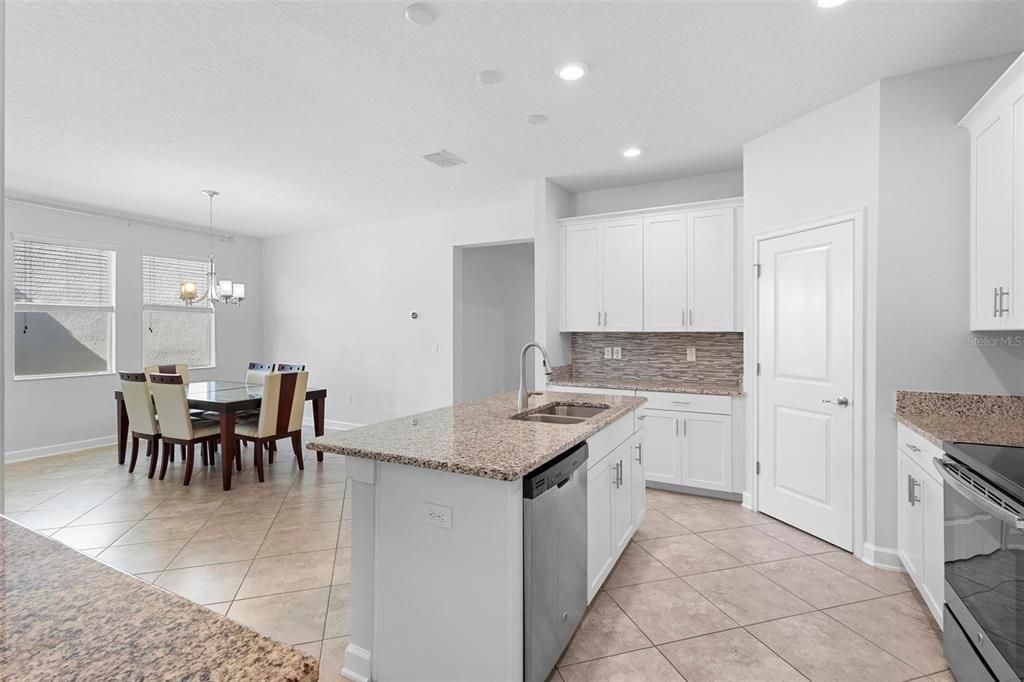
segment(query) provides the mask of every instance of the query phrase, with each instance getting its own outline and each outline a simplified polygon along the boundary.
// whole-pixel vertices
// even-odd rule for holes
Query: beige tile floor
[[[551,679],[557,682],[621,680],[625,682],[815,680],[951,680],[941,649],[941,636],[905,574],[871,568],[841,550],[772,519],[721,500],[648,490],[647,518],[592,604]],[[349,633],[350,565],[350,520],[343,460],[328,455],[322,464],[307,456],[305,472],[299,472],[286,448],[259,485],[249,460],[230,494],[220,490],[219,469],[199,469],[188,489],[181,486],[182,462],[175,462],[164,481],[148,481],[141,467],[131,476],[109,448],[7,465],[6,514],[73,547],[320,658],[323,680],[336,680]]]
[[[267,465],[265,483],[257,483],[249,448],[243,472],[235,473],[232,492],[221,490],[220,470],[198,467],[188,488],[182,487],[183,461],[172,463],[164,481],[148,481],[144,464],[132,474],[118,464],[112,447],[6,465],[5,514],[91,556],[212,609],[321,659],[321,680],[342,680],[339,671],[349,632],[350,566],[350,519],[344,461],[328,454],[320,465],[312,453],[305,453],[305,471],[299,472],[289,446],[284,447],[273,465]]]
[[[742,509],[738,503],[648,489],[646,519],[593,602],[552,677],[555,682],[611,681],[636,682],[731,682],[809,680],[827,682],[851,681],[952,680],[942,653],[941,634],[905,574],[872,568],[833,546],[768,517]]]

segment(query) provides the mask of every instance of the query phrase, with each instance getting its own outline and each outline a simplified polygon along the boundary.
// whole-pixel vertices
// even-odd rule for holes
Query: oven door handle
[[[932,461],[934,467],[945,482],[975,504],[996,518],[1011,525],[1018,530],[1024,530],[1024,518],[1019,517],[990,499],[983,496],[950,473],[944,461],[935,456]],[[1005,499],[1004,495],[979,480],[975,479],[973,483],[985,489],[985,494],[999,500]]]

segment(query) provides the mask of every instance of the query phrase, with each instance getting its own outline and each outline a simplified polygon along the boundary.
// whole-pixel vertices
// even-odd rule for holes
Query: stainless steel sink
[[[584,406],[555,402],[529,412],[530,413],[513,415],[511,419],[544,423],[561,424],[570,424],[579,423],[608,409],[608,406]]]

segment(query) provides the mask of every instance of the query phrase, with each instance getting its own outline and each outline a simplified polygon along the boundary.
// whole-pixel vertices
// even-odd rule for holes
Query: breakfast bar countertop
[[[518,412],[515,393],[504,393],[435,410],[317,437],[306,445],[309,449],[485,478],[514,481],[641,406],[647,399],[613,395],[549,392],[531,396],[527,412],[553,402],[581,405],[607,405],[608,409],[577,424],[549,424],[510,419]]]
[[[742,386],[737,383],[707,382],[701,381],[648,380],[640,379],[574,379],[549,380],[550,385],[572,388],[572,387],[651,392],[679,393],[697,395],[740,396],[745,395]]]
[[[69,679],[92,680],[251,680],[315,682],[320,674],[316,659],[263,636],[211,610],[139,580],[0,516],[0,623],[4,624],[0,645],[0,678],[15,680],[48,680]]]

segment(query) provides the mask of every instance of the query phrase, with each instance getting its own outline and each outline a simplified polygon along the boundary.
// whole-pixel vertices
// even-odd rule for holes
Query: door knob
[[[847,407],[849,404],[849,399],[845,396],[839,396],[834,400],[823,399],[822,402],[824,403],[835,404],[841,407]]]

